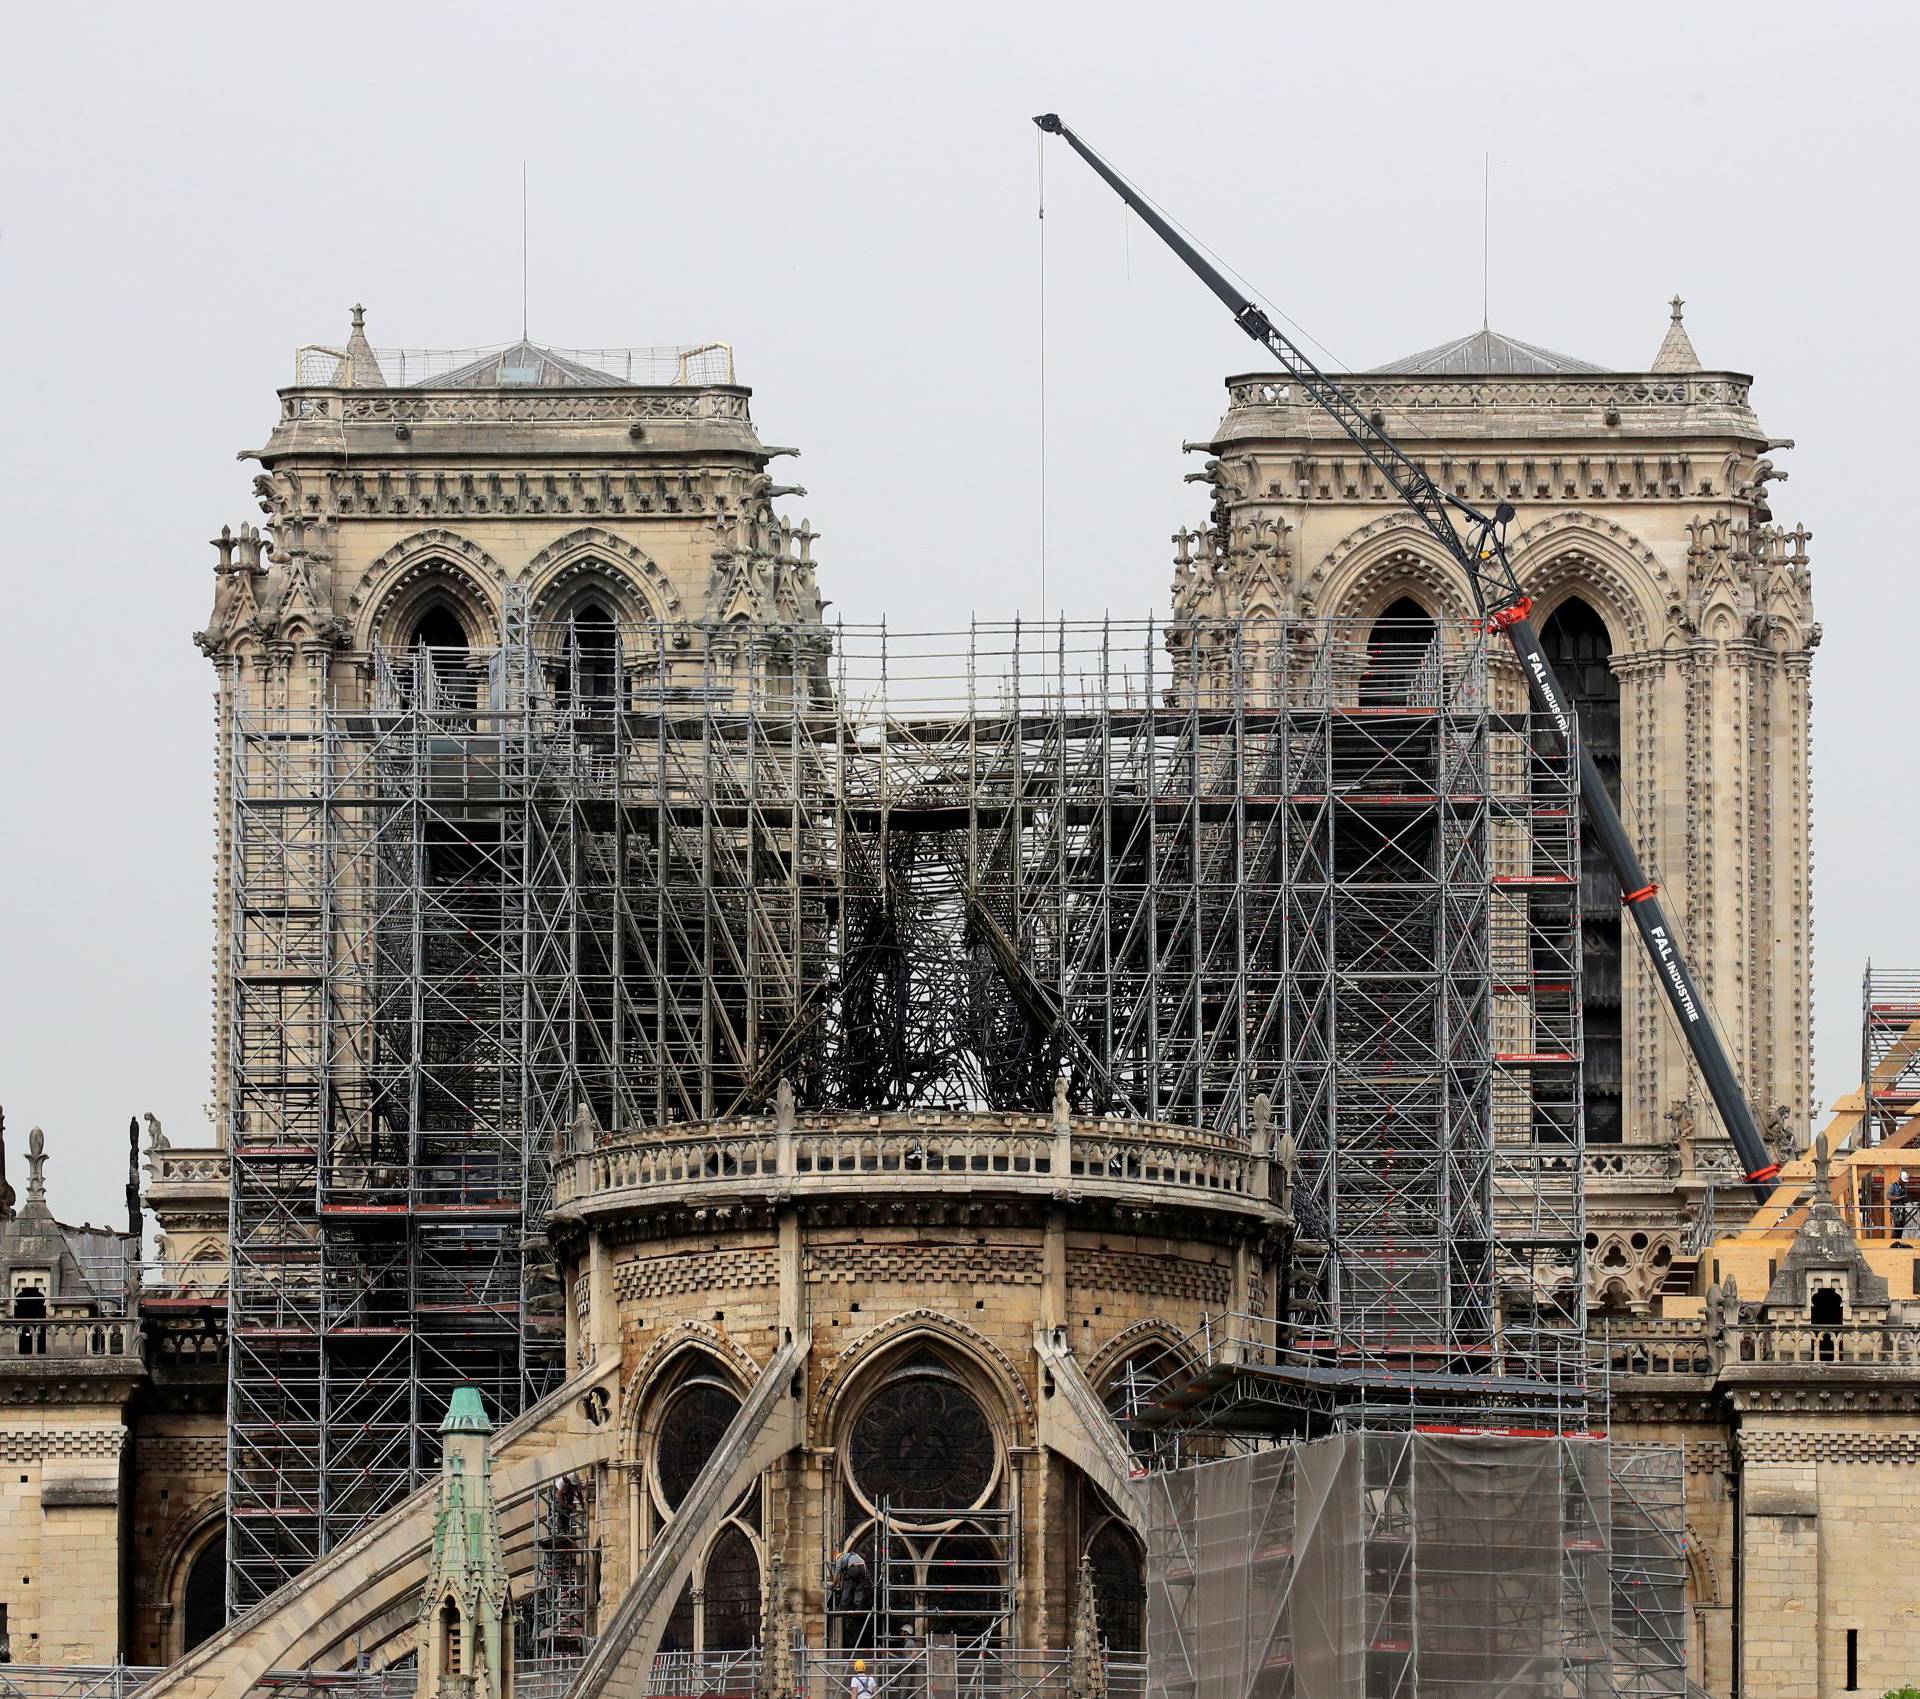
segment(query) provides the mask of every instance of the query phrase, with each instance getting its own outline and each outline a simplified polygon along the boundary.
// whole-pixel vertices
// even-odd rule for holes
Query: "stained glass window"
[[[740,1403],[733,1390],[709,1379],[695,1379],[672,1395],[660,1418],[656,1465],[660,1491],[668,1510],[676,1509],[719,1444]]]
[[[849,1461],[854,1482],[871,1505],[889,1498],[897,1508],[965,1508],[977,1505],[993,1484],[996,1459],[994,1432],[978,1402],[958,1383],[942,1375],[913,1372],[885,1383],[857,1416],[849,1440]]]

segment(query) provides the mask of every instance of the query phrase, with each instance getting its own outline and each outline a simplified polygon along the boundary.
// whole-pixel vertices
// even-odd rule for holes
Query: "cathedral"
[[[0,1544],[28,1581],[0,1602],[0,1640],[16,1663],[174,1665],[149,1693],[236,1694],[268,1669],[414,1666],[443,1689],[483,1623],[493,1669],[565,1670],[569,1693],[628,1692],[665,1658],[697,1671],[759,1648],[762,1691],[794,1691],[807,1659],[981,1642],[1063,1650],[1097,1633],[1116,1682],[1144,1639],[1143,1410],[1170,1379],[1203,1380],[1222,1319],[1322,1312],[1352,1329],[1417,1306],[1456,1339],[1483,1325],[1379,1259],[1328,1296],[1336,1176],[1303,1081],[1356,1101],[1338,1058],[1313,1073],[1301,961],[1263,955],[1250,866],[1302,825],[1221,819],[1202,791],[1224,713],[1243,769],[1264,723],[1318,699],[1398,714],[1435,678],[1479,689],[1480,713],[1525,720],[1525,688],[1419,524],[1314,404],[1269,374],[1233,375],[1203,469],[1212,509],[1176,536],[1171,621],[1123,665],[1101,633],[1099,710],[1077,721],[1019,643],[950,660],[938,703],[899,684],[906,650],[824,624],[811,525],[793,521],[728,350],[376,350],[357,306],[343,344],[303,348],[255,462],[260,523],[221,528],[204,629],[216,692],[215,1142],[178,1148],[149,1116],[124,1232],[56,1222],[35,1129],[27,1197],[0,1224],[18,1357],[0,1370],[14,1461]],[[1709,1694],[1804,1694],[1847,1673],[1894,1685],[1896,1641],[1838,1569],[1801,1593],[1803,1554],[1882,1538],[1870,1501],[1897,1502],[1918,1372],[1901,1298],[1912,1255],[1861,1215],[1839,1123],[1814,1148],[1810,1018],[1810,533],[1775,520],[1779,471],[1742,374],[1702,364],[1676,301],[1646,370],[1619,372],[1486,330],[1340,381],[1450,493],[1514,507],[1513,557],[1588,741],[1678,925],[1786,1170],[1784,1208],[1747,1222],[1736,1167],[1596,852],[1563,884],[1494,809],[1475,907],[1443,880],[1437,901],[1492,942],[1436,993],[1479,1011],[1475,1085],[1453,1040],[1445,1114],[1499,1143],[1561,1150],[1557,1224],[1487,1240],[1484,1274],[1609,1354],[1616,1430],[1677,1446],[1686,1466],[1687,1669]],[[1290,939],[1313,935],[1297,858],[1272,884]],[[1312,806],[1356,813],[1373,786],[1329,770]],[[482,1581],[449,1579],[449,1506]],[[891,685],[880,740],[845,707]],[[1920,1606],[1904,1573],[1878,1614]]]

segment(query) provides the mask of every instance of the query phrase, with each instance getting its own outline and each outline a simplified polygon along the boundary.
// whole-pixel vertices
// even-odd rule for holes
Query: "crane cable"
[[[1039,485],[1038,548],[1040,619],[1044,628],[1047,612],[1047,387],[1046,300],[1047,266],[1045,216],[1045,133],[1036,133],[1038,252],[1038,408],[1038,479]]]

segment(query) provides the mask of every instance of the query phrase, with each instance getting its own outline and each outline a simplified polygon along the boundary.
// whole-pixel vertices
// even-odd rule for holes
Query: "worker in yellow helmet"
[[[853,1667],[854,1673],[850,1686],[850,1699],[875,1699],[876,1685],[873,1677],[867,1673],[867,1662],[863,1659],[856,1659]]]

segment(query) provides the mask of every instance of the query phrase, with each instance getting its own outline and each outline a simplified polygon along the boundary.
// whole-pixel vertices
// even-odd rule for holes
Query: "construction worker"
[[[1902,1168],[1888,1193],[1892,1232],[1895,1237],[1903,1236],[1915,1210],[1920,1204],[1920,1187],[1916,1187],[1908,1169]]]
[[[856,1659],[853,1666],[854,1671],[850,1684],[850,1699],[876,1699],[877,1688],[874,1677],[869,1673],[866,1659]]]

